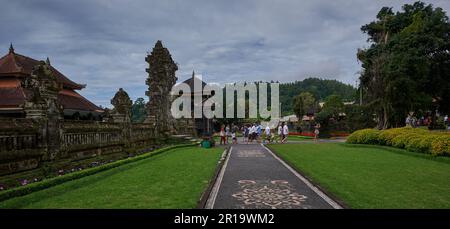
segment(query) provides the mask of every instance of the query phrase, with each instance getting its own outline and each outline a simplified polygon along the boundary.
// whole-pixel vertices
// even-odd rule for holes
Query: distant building
[[[202,111],[202,118],[194,118],[194,106],[202,106],[203,108],[204,103],[207,99],[211,97],[211,95],[204,95],[203,89],[207,84],[199,78],[195,76],[195,72],[192,72],[192,77],[182,82],[182,83],[186,84],[190,87],[191,93],[188,95],[180,95],[183,96],[191,96],[191,118],[183,118],[177,119],[178,133],[183,133],[188,134],[192,133],[195,135],[200,137],[206,135],[212,134],[213,130],[213,119],[209,119],[204,116]],[[194,96],[199,95],[202,97],[202,104],[194,104]],[[201,89],[197,92],[194,87],[195,83],[201,84]],[[209,92],[204,94],[210,94]]]
[[[31,92],[24,88],[23,85],[24,80],[31,76],[34,67],[39,64],[39,61],[23,55],[16,53],[11,43],[9,51],[6,55],[0,58],[0,116],[15,117],[25,117],[25,112],[23,106],[28,99],[29,101]],[[51,70],[56,77],[57,82],[62,84],[62,88],[59,92],[57,100],[59,104],[63,106],[64,116],[68,117],[79,116],[88,116],[86,115],[99,116],[103,111],[103,110],[76,92],[86,87],[86,85],[79,84],[72,81],[52,66]]]

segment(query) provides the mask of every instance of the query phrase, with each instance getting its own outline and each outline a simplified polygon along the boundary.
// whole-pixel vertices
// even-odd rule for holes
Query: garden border
[[[164,147],[151,152],[145,153],[134,157],[128,158],[99,166],[98,167],[90,168],[81,171],[77,171],[72,173],[48,179],[38,182],[4,191],[0,192],[0,202],[9,199],[16,197],[24,196],[33,192],[39,191],[60,184],[73,180],[81,178],[114,168],[118,167],[122,165],[138,161],[152,157],[173,149],[180,148],[189,147],[198,145],[198,143],[192,143],[188,144],[183,144]]]
[[[222,171],[226,161],[231,151],[231,147],[226,147],[217,166],[214,174],[213,179],[210,180],[207,188],[202,194],[201,198],[199,200],[197,205],[197,209],[203,209],[207,208],[208,201],[213,191],[213,189]]]
[[[354,147],[373,148],[377,148],[382,149],[395,153],[409,156],[422,158],[425,159],[446,163],[450,163],[450,157],[443,155],[434,156],[430,154],[417,152],[391,146],[384,145],[366,144],[359,144],[343,142],[342,145],[346,147]]]

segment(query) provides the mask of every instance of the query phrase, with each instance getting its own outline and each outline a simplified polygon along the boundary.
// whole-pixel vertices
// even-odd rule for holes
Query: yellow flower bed
[[[356,144],[370,144],[391,146],[417,152],[426,153],[434,155],[439,155],[450,154],[450,134],[442,132],[434,132],[422,129],[407,127],[395,128],[385,130],[365,129],[356,131],[347,138],[347,143]]]

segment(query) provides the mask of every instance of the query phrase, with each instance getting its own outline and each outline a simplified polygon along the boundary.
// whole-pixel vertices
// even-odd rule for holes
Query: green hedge
[[[353,132],[347,139],[347,143],[356,144],[368,144],[392,146],[398,148],[406,149],[410,151],[425,153],[437,156],[438,155],[450,155],[450,134],[443,132],[434,132],[422,129],[407,127],[402,128],[394,128],[385,130],[365,129]]]
[[[23,196],[33,192],[45,189],[62,183],[95,174],[96,173],[110,169],[126,164],[148,158],[159,154],[172,149],[184,147],[188,147],[198,145],[198,143],[194,143],[190,144],[185,144],[166,147],[147,153],[142,154],[137,156],[121,160],[106,164],[96,167],[87,169],[56,177],[44,180],[40,182],[33,183],[23,186],[0,192],[0,202],[14,197]]]
[[[378,144],[379,141],[378,140],[380,132],[380,131],[372,129],[364,129],[353,132],[349,137],[348,135],[347,141],[348,143],[361,144]]]

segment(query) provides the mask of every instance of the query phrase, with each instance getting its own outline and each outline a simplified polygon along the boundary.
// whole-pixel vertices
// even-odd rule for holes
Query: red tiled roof
[[[15,78],[5,78],[0,80],[0,88],[3,88],[20,87],[21,81],[19,79]]]
[[[91,111],[102,112],[102,109],[97,106],[76,92],[72,90],[63,89],[63,90],[59,92],[58,97],[58,101],[63,105],[64,109],[83,110],[87,111]]]
[[[33,67],[39,64],[39,61],[26,56],[21,55],[14,52],[15,51],[10,51],[8,54],[0,58],[0,78],[3,76],[19,76],[26,77],[30,75],[33,69]],[[63,83],[64,87],[74,89],[81,89],[86,86],[78,84],[69,79],[52,66],[51,68],[56,76],[58,81]]]
[[[64,109],[69,109],[86,111],[97,112],[102,112],[102,109],[97,106],[76,92],[72,90],[68,89],[64,89],[58,93],[58,102],[62,105]],[[30,93],[21,87],[0,87],[0,108],[19,108],[25,103],[26,99],[30,97]]]
[[[21,103],[22,105],[25,101],[25,95],[24,90],[20,87],[10,87],[8,88],[0,88],[0,108],[17,108]]]

